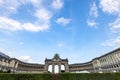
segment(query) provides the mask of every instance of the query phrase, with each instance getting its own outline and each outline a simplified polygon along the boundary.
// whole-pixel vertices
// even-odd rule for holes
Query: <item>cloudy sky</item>
[[[120,0],[0,0],[0,51],[1,51],[12,57],[15,57],[23,61],[29,62],[40,63],[44,63],[44,60],[47,56],[47,58],[52,58],[55,53],[58,53],[61,57],[62,58],[67,58],[69,59],[69,63],[80,63],[92,60],[94,58],[109,52],[119,47],[120,47]]]

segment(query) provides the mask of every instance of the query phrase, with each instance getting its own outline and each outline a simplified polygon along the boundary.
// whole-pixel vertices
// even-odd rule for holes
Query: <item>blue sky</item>
[[[69,63],[81,63],[89,61],[96,57],[100,56],[119,47],[120,43],[120,0],[0,0],[0,51],[1,51],[12,57],[14,57],[26,62],[40,63],[44,63],[44,59],[47,57],[48,58],[52,58],[55,53],[59,54],[61,58],[67,58],[69,59]]]

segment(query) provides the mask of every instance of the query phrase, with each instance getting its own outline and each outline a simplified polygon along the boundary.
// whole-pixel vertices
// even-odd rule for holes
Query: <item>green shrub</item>
[[[103,74],[99,73],[63,73],[65,74],[60,74],[59,76],[59,80],[120,80],[120,73],[101,73]]]
[[[30,74],[32,73],[28,74],[11,74],[5,73],[1,73],[0,76],[0,80],[50,80],[50,74]]]
[[[57,74],[57,75],[45,73],[37,74],[31,73],[17,74],[4,73],[0,73],[0,80],[51,80],[55,79],[56,80],[57,77],[57,80],[120,80],[120,73],[65,73]],[[52,79],[51,77],[52,75]]]

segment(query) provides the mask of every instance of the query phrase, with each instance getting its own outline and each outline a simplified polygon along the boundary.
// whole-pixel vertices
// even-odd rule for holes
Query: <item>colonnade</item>
[[[120,50],[116,50],[100,57],[96,58],[92,61],[94,70],[96,72],[120,72]]]

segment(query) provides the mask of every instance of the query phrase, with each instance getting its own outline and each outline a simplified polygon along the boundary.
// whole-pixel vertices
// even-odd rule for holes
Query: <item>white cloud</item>
[[[100,6],[104,12],[106,12],[110,14],[120,14],[120,0],[100,0]]]
[[[20,5],[21,5],[20,1],[16,0],[3,0],[1,1],[0,2],[1,2],[0,5],[0,15],[2,15],[7,16],[12,13],[15,13]]]
[[[45,0],[27,0],[32,3],[34,7],[39,8],[43,7],[42,2],[43,1]]]
[[[91,17],[93,17],[97,18],[98,16],[98,12],[97,7],[95,3],[96,2],[93,2],[90,8],[90,12],[89,13]]]
[[[44,7],[42,6],[41,5],[41,4],[43,0],[0,0],[0,15],[4,16],[2,15],[6,16],[10,16],[9,15],[14,13],[14,15],[17,11],[20,6],[21,8],[21,5],[27,5],[28,3],[32,3],[33,6],[37,8]]]
[[[40,8],[42,9],[38,9],[35,13],[35,16],[42,20],[46,20],[44,21],[50,20],[51,16],[52,18],[52,13],[48,10],[44,8]]]
[[[117,37],[114,39],[107,40],[103,43],[101,44],[104,46],[116,47],[120,47],[120,37]]]
[[[110,23],[109,24],[111,31],[115,33],[120,32],[120,17],[118,17],[114,22]]]
[[[52,21],[50,21],[55,12],[50,10],[51,9],[49,9],[44,5],[41,3],[45,0],[0,0],[0,20],[1,18],[0,23],[0,29],[12,31],[25,30],[34,32],[45,31],[49,29],[50,26],[50,22]],[[33,8],[35,12],[31,13],[33,14],[32,17],[34,17],[36,20],[33,22],[29,22],[29,20],[25,22],[23,22],[23,23],[18,20],[15,20],[9,17],[12,13],[14,17],[14,14],[18,14],[16,13],[18,9],[19,8],[23,5],[28,5],[29,3],[32,4]],[[57,9],[61,9],[63,6],[63,1],[61,0],[53,0],[53,3],[52,1],[51,5],[49,5],[50,8],[51,6],[52,5],[53,8],[59,10]],[[67,24],[70,22],[67,20],[66,19],[64,23],[62,22],[60,23],[66,24]]]
[[[48,30],[50,26],[50,20],[52,18],[52,15],[53,13],[47,9],[44,8],[40,8],[36,10],[36,12],[34,13],[34,16],[36,16],[38,18],[38,23],[37,23],[38,25],[35,25],[31,23],[25,23],[25,24],[23,24],[24,29],[26,29],[27,30],[39,32],[38,31],[45,31]],[[39,26],[38,26],[39,25]]]
[[[41,3],[41,0],[28,0],[35,4],[40,3]]]
[[[97,27],[98,23],[97,24],[96,19],[98,16],[98,12],[97,7],[95,2],[94,2],[90,5],[89,18],[87,20],[87,25],[91,27]]]
[[[70,23],[71,19],[66,18],[62,17],[60,19],[59,17],[56,21],[56,23],[60,24],[65,26],[66,25]]]
[[[0,28],[3,29],[9,30],[12,31],[21,30],[22,28],[20,23],[19,22],[12,19],[10,19],[6,17],[0,17]]]
[[[18,57],[18,59],[25,62],[29,62],[31,59],[31,57],[29,56],[22,56]]]
[[[117,18],[112,22],[108,23],[108,27],[109,26],[112,33],[119,33],[117,35],[118,37],[117,37],[113,39],[114,38],[105,41],[105,42],[102,43],[103,46],[119,47],[120,47],[120,35],[119,37],[120,30],[120,0],[100,0],[100,8],[101,8],[103,12],[113,15],[115,15]],[[115,35],[117,34],[113,34]]]
[[[15,20],[4,17],[0,17],[0,27],[1,29],[13,31],[24,30],[35,32],[48,30],[49,28],[50,27],[46,24],[44,24],[40,26],[30,23],[23,23],[23,24]]]
[[[52,4],[50,5],[55,9],[61,9],[63,7],[63,3],[62,0],[53,0]]]
[[[87,20],[87,22],[88,26],[93,27],[97,27],[98,22],[97,24],[94,20]]]
[[[113,32],[117,33],[118,32],[119,34],[120,30],[120,0],[100,0],[100,6],[104,13],[105,12],[109,14],[117,16],[116,20],[108,24],[110,26],[110,30]]]
[[[24,30],[30,31],[34,32],[45,31],[49,29],[49,25],[48,24],[44,24],[40,26],[30,23],[24,23],[22,26]]]

